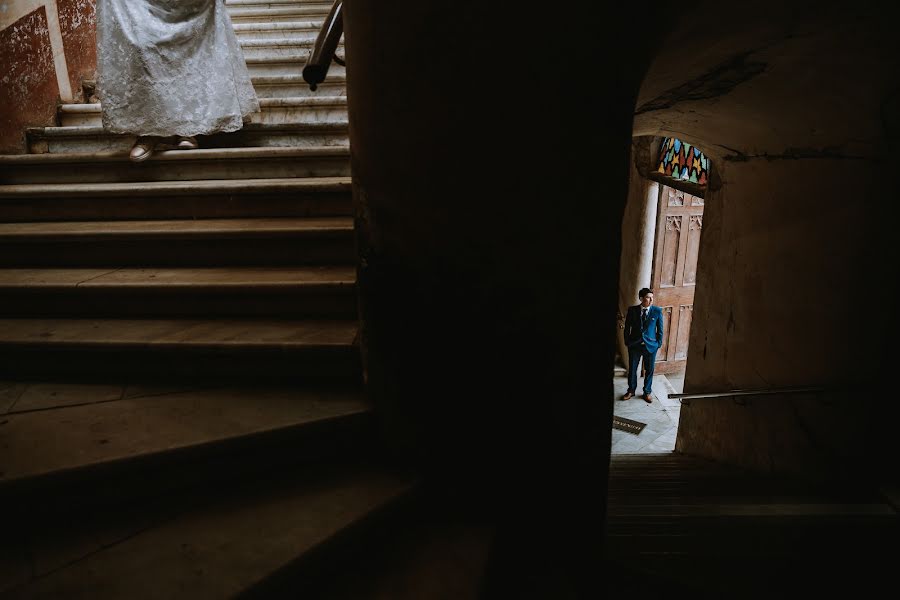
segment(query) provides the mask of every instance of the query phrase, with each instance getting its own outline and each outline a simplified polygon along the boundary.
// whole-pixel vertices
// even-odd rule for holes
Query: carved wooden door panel
[[[657,354],[656,371],[663,373],[684,369],[687,357],[689,334],[691,324],[700,235],[702,228],[704,202],[702,198],[679,191],[661,184],[651,287],[654,291],[654,303],[663,310],[665,333],[663,343]]]

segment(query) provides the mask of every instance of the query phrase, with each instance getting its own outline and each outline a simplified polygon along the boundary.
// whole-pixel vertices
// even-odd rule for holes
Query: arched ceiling
[[[750,157],[785,158],[831,157],[866,158],[883,154],[888,140],[896,136],[900,110],[900,65],[895,26],[888,16],[870,8],[867,12],[850,3],[828,7],[822,3],[786,3],[782,5],[726,6],[727,2],[701,2],[690,14],[679,20],[662,40],[640,90],[635,112],[634,135],[675,135],[698,144],[712,157],[739,160]]]

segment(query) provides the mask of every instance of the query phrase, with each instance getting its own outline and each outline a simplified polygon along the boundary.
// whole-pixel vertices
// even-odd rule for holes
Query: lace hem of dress
[[[188,136],[237,131],[242,128],[247,117],[260,109],[243,55],[223,0],[103,0],[97,4],[98,86],[104,130],[112,133],[165,136],[175,135]]]

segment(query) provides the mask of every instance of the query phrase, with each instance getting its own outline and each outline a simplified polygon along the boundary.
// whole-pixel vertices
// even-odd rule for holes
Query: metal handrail
[[[740,396],[806,393],[820,393],[828,390],[823,387],[796,387],[794,388],[774,388],[750,390],[745,390],[739,389],[720,392],[702,393],[685,393],[667,394],[668,398],[674,398],[682,401],[692,399],[729,398]]]
[[[303,79],[309,84],[312,91],[316,91],[318,85],[324,81],[327,75],[331,62],[336,59],[335,53],[341,37],[343,35],[342,0],[335,0],[325,21],[322,28],[319,32],[308,60],[302,71]]]

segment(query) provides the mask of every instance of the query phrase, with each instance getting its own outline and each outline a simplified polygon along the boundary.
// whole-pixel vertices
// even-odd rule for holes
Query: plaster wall
[[[0,110],[0,153],[25,153],[24,128],[55,124],[57,102],[73,102],[82,100],[81,81],[85,78],[93,77],[96,62],[94,0],[0,0]]]
[[[785,395],[751,399],[739,406],[730,400],[696,401],[682,410],[676,451],[714,458],[761,470],[813,473],[831,471],[864,454],[875,464],[883,458],[886,409],[882,404],[886,373],[879,368],[884,357],[873,354],[883,334],[877,319],[868,319],[866,307],[878,303],[876,292],[885,275],[882,201],[878,163],[870,160],[820,159],[725,161],[719,163],[723,186],[707,194],[704,233],[701,243],[697,290],[685,384],[685,392],[718,392],[728,390],[818,386],[839,391],[820,397]]]
[[[733,389],[821,386],[842,391],[828,399],[840,405],[840,419],[831,418],[833,405],[787,397],[749,402],[740,409],[698,401],[682,411],[676,450],[759,469],[803,473],[839,472],[861,449],[868,457],[857,468],[886,468],[895,458],[889,427],[896,420],[897,403],[885,401],[890,379],[889,349],[896,327],[867,317],[867,306],[877,303],[891,272],[893,204],[886,193],[895,145],[900,138],[900,60],[892,23],[873,5],[855,7],[802,0],[796,3],[767,3],[749,14],[739,5],[703,2],[666,37],[644,80],[635,109],[635,135],[675,135],[700,146],[712,159],[714,175],[722,181],[707,192],[688,362],[684,392],[717,392]],[[812,439],[829,440],[819,451],[802,451]]]
[[[619,330],[617,336],[617,346],[623,365],[627,367],[628,357],[623,335],[624,319],[628,307],[637,304],[639,290],[651,284],[654,241],[658,203],[659,183],[646,179],[637,167],[636,162],[643,153],[632,151],[634,158],[630,166],[628,197],[622,221],[622,249],[620,263],[618,314]]]
[[[67,67],[68,77],[72,92],[73,99],[77,101],[87,101],[83,97],[82,80],[95,78],[97,56],[96,39],[96,0],[56,0],[58,8],[59,20]]]

